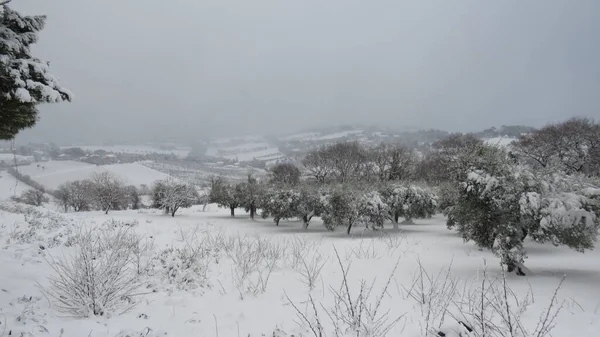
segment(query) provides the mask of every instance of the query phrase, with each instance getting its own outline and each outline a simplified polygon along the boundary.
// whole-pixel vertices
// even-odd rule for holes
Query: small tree
[[[129,201],[129,206],[130,204],[131,209],[136,210],[140,208],[140,206],[141,200],[140,195],[136,186],[131,185],[126,187],[126,190]]]
[[[210,192],[209,197],[210,202],[216,203],[221,207],[225,207],[230,209],[231,217],[235,216],[235,209],[241,206],[243,202],[243,190],[242,185],[231,185],[226,183],[222,177],[212,179],[211,184],[211,188]]]
[[[98,206],[102,210],[107,214],[111,209],[120,208],[125,203],[126,205],[127,195],[124,182],[109,172],[104,172],[100,173],[95,173],[92,175],[91,182],[92,194],[94,201]]]
[[[70,207],[76,212],[85,211],[89,211],[94,200],[93,196],[94,190],[91,181],[87,180],[82,181],[75,181],[62,183],[54,193],[55,198],[57,199],[60,205],[64,207],[66,213]]]
[[[165,180],[156,182],[153,188],[152,197],[153,195],[153,203],[154,207],[162,209],[173,217],[178,210],[183,207],[184,208],[191,207],[196,202],[198,202],[199,196],[197,191],[193,186],[181,183],[172,178],[170,178]]]
[[[35,189],[29,189],[22,193],[20,197],[13,198],[16,201],[35,206],[41,206],[45,203],[49,202],[49,198],[45,194],[43,191]]]
[[[314,186],[309,185],[305,185],[297,190],[297,201],[294,205],[295,207],[294,211],[295,215],[303,220],[303,224],[305,229],[307,228],[311,220],[315,216],[319,216],[323,212],[324,206],[322,199],[322,195],[318,189]]]
[[[247,182],[239,184],[237,190],[239,191],[241,200],[240,199],[241,206],[245,208],[246,212],[249,212],[251,219],[254,219],[260,201],[264,192],[264,188],[255,178],[248,174]]]
[[[295,185],[299,183],[301,174],[300,170],[294,164],[290,163],[280,163],[273,166],[270,170],[271,182],[277,184],[291,185]]]
[[[360,195],[359,206],[359,212],[361,219],[367,226],[371,225],[373,230],[382,229],[385,221],[389,213],[389,207],[383,200],[380,194],[376,191],[369,191]]]
[[[325,198],[326,202],[322,216],[323,222],[327,229],[333,230],[338,226],[346,226],[347,230],[347,234],[350,234],[352,227],[357,223],[360,218],[359,198],[355,192],[346,186],[342,186],[335,189],[330,195]]]
[[[265,219],[268,215],[273,216],[274,223],[278,226],[281,219],[287,219],[295,216],[296,205],[298,201],[298,193],[290,189],[276,189],[274,188],[266,192],[265,196],[261,204],[263,211],[262,215]]]

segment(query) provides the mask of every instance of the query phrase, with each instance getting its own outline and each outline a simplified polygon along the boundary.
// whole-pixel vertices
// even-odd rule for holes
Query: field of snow
[[[127,184],[139,186],[140,184],[152,185],[155,181],[165,179],[167,174],[159,172],[145,166],[140,163],[117,164],[98,166],[76,161],[53,161],[41,163],[39,166],[35,164],[19,167],[20,172],[25,175],[29,175],[33,180],[41,184],[48,189],[54,189],[63,183],[68,181],[88,179],[93,173],[107,171],[112,173],[124,180]]]
[[[78,147],[86,151],[91,151],[102,150],[115,153],[121,153],[136,154],[143,155],[156,153],[161,154],[174,154],[180,157],[185,157],[189,154],[190,148],[184,148],[166,149],[149,146],[137,145],[111,145],[113,146],[105,145],[83,145],[81,146],[72,146],[62,147],[63,149],[75,147]]]
[[[249,142],[247,143],[234,145],[232,146],[210,147],[207,152],[207,155],[217,157],[244,162],[256,160],[270,160],[284,157],[277,147],[275,147],[265,142]]]
[[[490,138],[485,140],[485,143],[491,145],[503,146],[508,146],[512,143],[517,140],[516,138],[500,137],[493,137],[495,138]]]
[[[458,336],[447,329],[459,329],[458,320],[469,320],[452,310],[468,297],[445,302],[427,286],[438,279],[440,290],[444,280],[453,280],[445,287],[464,291],[462,284],[481,285],[483,267],[490,278],[498,277],[501,272],[497,258],[469,243],[465,244],[455,232],[447,230],[442,216],[403,225],[401,233],[387,230],[375,232],[357,228],[351,238],[341,231],[326,232],[319,221],[313,221],[306,232],[298,221],[283,221],[276,227],[270,219],[251,220],[242,212],[234,218],[211,204],[204,212],[201,207],[183,210],[173,218],[152,210],[112,212],[105,216],[102,212],[60,214],[43,209],[19,209],[5,204],[0,207],[0,306],[0,332],[2,336],[122,337],[153,336],[185,337],[190,336],[315,336],[302,321],[302,314],[314,325],[318,321],[326,331],[326,336],[337,336],[327,312],[341,314],[338,328],[349,327],[343,320],[353,316],[361,329],[373,332],[394,322],[386,336],[423,337],[427,314],[412,296],[431,304],[434,311],[445,314],[446,336]],[[74,318],[59,311],[56,303],[43,294],[41,289],[49,287],[50,259],[76,254],[73,237],[78,228],[93,229],[98,233],[113,233],[123,227],[154,243],[142,256],[141,287],[123,300],[127,312],[84,318]],[[563,305],[551,336],[597,336],[600,328],[600,253],[594,251],[582,254],[567,249],[527,242],[529,276],[507,275],[506,281],[514,292],[508,296],[523,306],[522,323],[531,333],[551,302],[555,288],[566,275],[553,308]],[[420,281],[419,264],[431,278]],[[358,305],[345,308],[348,301]],[[449,272],[450,277],[434,278]],[[357,336],[355,332],[338,336]],[[342,283],[346,272],[348,283]],[[372,333],[358,336],[379,336]]]

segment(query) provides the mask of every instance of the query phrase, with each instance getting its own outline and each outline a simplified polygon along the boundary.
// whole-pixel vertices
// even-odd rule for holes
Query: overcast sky
[[[316,126],[360,123],[394,127],[412,126],[467,131],[505,124],[541,125],[573,116],[600,117],[600,0],[491,0],[442,0],[436,1],[362,0],[13,0],[11,6],[28,14],[47,14],[48,20],[34,54],[51,62],[51,70],[76,96],[72,103],[41,106],[41,122],[24,137],[43,137],[53,134],[76,140],[99,140],[151,134],[212,136],[282,132]]]

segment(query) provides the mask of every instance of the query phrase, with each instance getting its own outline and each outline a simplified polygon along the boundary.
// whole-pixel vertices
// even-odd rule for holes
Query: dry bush
[[[286,256],[286,265],[291,268],[295,269],[303,265],[309,253],[312,252],[318,251],[322,244],[322,239],[318,241],[308,239],[304,236],[292,236],[287,238],[285,242],[287,249],[285,256]]]
[[[272,241],[258,237],[251,237],[238,235],[230,238],[233,239],[227,243],[228,249],[226,252],[229,259],[233,262],[232,273],[234,285],[243,299],[245,294],[257,295],[266,291],[271,274],[278,266],[279,262],[283,259],[285,252],[285,248],[281,245]]]
[[[348,275],[350,264],[345,267],[336,249],[336,258],[342,274],[342,281],[339,288],[330,287],[330,292],[333,297],[333,306],[327,308],[322,304],[318,306],[310,293],[306,309],[302,310],[286,295],[288,301],[296,311],[299,325],[308,329],[313,336],[318,337],[330,336],[343,337],[347,336],[378,337],[386,336],[393,327],[401,320],[404,315],[396,317],[390,317],[390,310],[383,311],[382,304],[398,265],[396,264],[379,295],[373,293],[374,282],[368,285],[366,281],[361,280],[358,292],[351,288],[348,282]],[[332,327],[327,329],[323,324],[326,318]]]
[[[346,249],[346,260],[350,260],[354,258],[357,259],[379,259],[381,256],[378,248],[376,245],[376,241],[371,239],[361,239],[359,243],[353,246]]]
[[[441,336],[453,333],[459,336],[480,337],[540,337],[549,336],[555,325],[555,321],[565,302],[559,302],[557,296],[564,280],[564,277],[555,289],[549,305],[542,312],[535,326],[529,326],[522,320],[530,305],[534,303],[533,293],[531,289],[523,296],[517,295],[507,283],[505,271],[498,277],[492,277],[485,269],[473,280],[462,282],[451,275],[450,268],[435,275],[428,274],[420,263],[411,288],[407,290],[408,297],[414,299],[419,305],[423,319],[421,328],[424,335],[429,336]]]
[[[54,303],[58,310],[77,317],[100,316],[126,312],[135,305],[132,297],[137,289],[141,286],[134,262],[134,255],[131,248],[138,237],[127,229],[119,229],[113,232],[103,232],[83,231],[75,237],[76,253],[67,257],[56,258],[50,257],[48,261],[54,272],[48,279],[50,284],[48,287],[41,287],[43,291]]]
[[[316,282],[321,272],[327,261],[327,259],[323,259],[322,254],[314,253],[310,256],[302,256],[300,266],[296,269],[301,277],[301,281],[310,289],[308,290],[313,290],[316,285]]]

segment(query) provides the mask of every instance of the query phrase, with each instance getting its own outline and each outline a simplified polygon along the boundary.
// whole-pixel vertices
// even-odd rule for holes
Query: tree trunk
[[[394,217],[393,221],[395,225],[396,223],[396,228],[398,223],[399,217],[399,213],[397,212],[394,213]]]
[[[250,217],[253,221],[254,220],[256,211],[255,206],[251,205],[250,208]]]
[[[347,234],[349,235],[351,231],[352,226],[352,222],[349,222],[349,224],[347,228]]]
[[[276,217],[275,216],[274,220],[276,224],[277,227],[279,224],[280,218]]]
[[[232,217],[236,216],[235,215],[235,207],[230,206],[230,212]]]
[[[302,216],[303,224],[305,231],[308,228],[311,217],[310,219],[307,214],[306,214]]]
[[[107,206],[105,212],[105,214],[108,214],[110,209],[110,206]]]
[[[393,223],[393,230],[399,230],[398,222],[396,221],[394,222]]]

